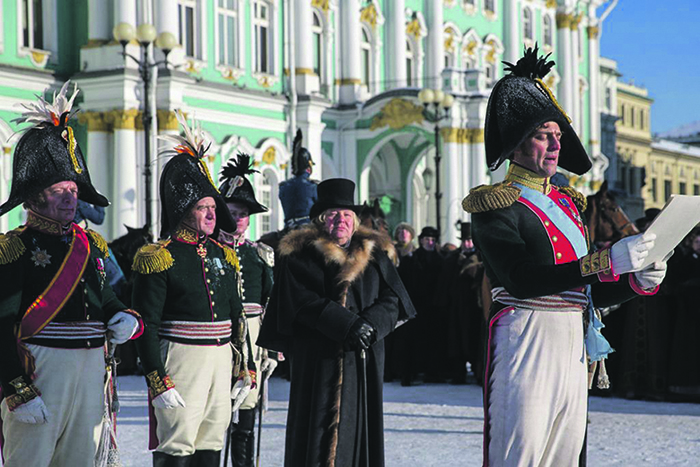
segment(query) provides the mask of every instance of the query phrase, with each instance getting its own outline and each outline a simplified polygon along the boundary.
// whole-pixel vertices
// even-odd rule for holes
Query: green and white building
[[[504,74],[501,61],[516,62],[525,47],[538,43],[558,64],[546,79],[567,112],[594,162],[592,175],[572,180],[585,191],[593,179],[601,179],[608,162],[600,150],[599,43],[601,12],[608,0],[12,0],[3,0],[0,25],[0,136],[4,142],[0,195],[4,201],[9,193],[13,141],[8,139],[18,128],[10,121],[18,116],[18,104],[29,102],[36,93],[52,92],[69,78],[79,84],[81,113],[75,127],[96,187],[112,201],[105,223],[97,228],[110,240],[125,233],[124,225],[143,226],[148,198],[157,222],[159,210],[157,181],[165,160],[152,151],[150,166],[153,172],[150,197],[144,190],[145,145],[142,118],[144,105],[154,114],[151,148],[159,147],[154,135],[178,131],[173,110],[180,109],[198,120],[212,143],[208,163],[213,174],[240,151],[251,154],[259,172],[251,177],[260,200],[273,209],[251,219],[251,238],[282,226],[283,214],[277,199],[277,184],[289,176],[291,142],[298,127],[315,162],[314,178],[347,177],[357,181],[359,202],[379,197],[392,225],[405,219],[419,229],[440,219],[443,241],[456,242],[459,230],[454,223],[467,218],[460,205],[470,188],[490,181],[492,175],[485,165],[483,129],[486,105],[492,84]],[[134,61],[121,55],[122,47],[111,37],[114,26],[120,23],[155,25],[157,33],[172,32],[181,44],[168,55],[169,65],[155,66],[149,102],[144,102],[143,82]],[[441,163],[435,168],[436,125],[427,120],[417,94],[423,88],[440,89],[456,99],[438,128]],[[0,219],[0,230],[5,231],[22,222],[23,212],[19,209]],[[159,48],[149,48],[150,60],[161,61],[164,57]],[[125,50],[140,58],[141,48],[134,40]],[[439,177],[441,198],[438,210],[435,196]]]

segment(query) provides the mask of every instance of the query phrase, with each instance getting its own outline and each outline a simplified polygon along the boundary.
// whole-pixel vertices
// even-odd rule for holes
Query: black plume
[[[243,176],[258,172],[260,171],[253,169],[253,163],[250,156],[246,154],[239,153],[236,160],[234,162],[230,162],[223,168],[220,179],[222,181],[226,179],[232,179],[238,176]]]
[[[296,155],[301,148],[302,142],[302,133],[301,129],[298,129],[293,142],[293,149],[292,153]]]
[[[501,62],[507,67],[503,70],[506,72],[510,72],[512,76],[524,77],[532,79],[543,78],[547,75],[556,62],[552,61],[547,61],[547,60],[551,54],[551,52],[544,57],[538,57],[538,47],[536,43],[534,48],[527,48],[524,52],[523,57],[519,59],[515,65],[508,62]]]

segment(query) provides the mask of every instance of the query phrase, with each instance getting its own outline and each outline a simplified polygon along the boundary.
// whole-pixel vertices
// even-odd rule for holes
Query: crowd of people
[[[103,466],[115,461],[114,347],[132,342],[146,380],[154,467],[219,466],[222,455],[236,467],[252,467],[255,462],[255,418],[261,414],[267,381],[278,363],[284,362],[291,381],[285,447],[285,466],[378,467],[384,466],[383,383],[396,379],[404,386],[422,383],[482,384],[485,392],[484,465],[584,465],[589,365],[609,357],[610,374],[621,378],[614,386],[630,397],[692,398],[700,393],[695,332],[700,322],[693,308],[700,271],[700,231],[689,236],[687,251],[642,268],[656,236],[642,232],[597,249],[589,244],[582,214],[585,198],[573,189],[551,183],[558,167],[582,176],[592,165],[568,118],[542,80],[553,65],[530,48],[491,91],[485,123],[486,160],[493,171],[508,159],[510,163],[504,182],[474,188],[462,203],[472,222],[460,222],[460,245],[440,245],[440,231],[428,225],[418,233],[407,222],[396,225],[391,239],[385,222],[363,226],[353,181],[341,178],[312,182],[313,161],[297,133],[292,159],[292,178],[279,186],[286,227],[253,242],[246,238],[251,216],[269,209],[258,202],[248,177],[255,171],[249,156],[239,155],[222,170],[218,187],[204,162],[209,145],[201,131],[178,112],[182,135],[165,135],[167,160],[160,178],[161,228],[158,241],[142,245],[122,278],[105,239],[80,223],[86,218],[99,225],[109,201],[92,186],[85,161],[70,124],[74,96],[67,97],[68,82],[51,104],[43,100],[28,108],[21,120],[30,124],[15,149],[11,198],[0,207],[0,216],[21,204],[27,210],[27,224],[0,236],[0,310],[2,451],[5,466]],[[602,334],[594,305],[609,309],[610,330],[620,336],[617,362]]]

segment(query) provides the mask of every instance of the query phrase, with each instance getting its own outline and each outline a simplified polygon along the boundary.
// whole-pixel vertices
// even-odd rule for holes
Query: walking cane
[[[231,437],[233,421],[231,421],[227,430],[226,437],[224,456],[224,461],[223,465],[224,467],[228,467],[228,462],[230,450],[231,442]]]
[[[366,353],[365,349],[360,349],[361,375],[361,399],[363,418],[363,437],[365,446],[364,455],[364,466],[369,467],[369,438],[368,431],[369,427],[368,418],[368,400],[367,389],[368,385],[367,380],[367,366]]]

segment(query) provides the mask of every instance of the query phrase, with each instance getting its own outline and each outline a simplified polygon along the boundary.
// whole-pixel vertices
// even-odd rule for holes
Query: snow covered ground
[[[385,442],[387,467],[424,466],[481,466],[483,413],[480,388],[474,385],[456,386],[442,384],[426,384],[403,388],[397,383],[385,384]],[[700,404],[644,402],[621,399],[592,397],[590,403],[589,443],[588,454],[590,467],[607,466],[700,466]],[[121,410],[118,421],[118,436],[123,465],[127,467],[151,466],[151,456],[148,451],[148,427],[146,403],[146,387],[143,377],[127,376],[119,378]],[[273,377],[270,396],[270,409],[265,416],[262,440],[261,466],[276,467],[283,465],[284,438],[289,382]]]

